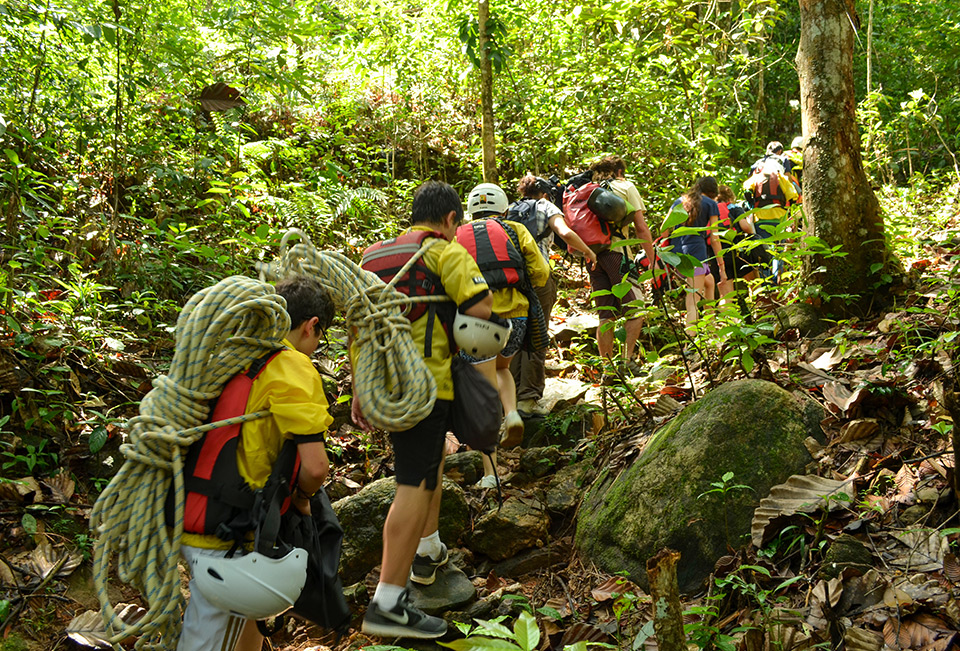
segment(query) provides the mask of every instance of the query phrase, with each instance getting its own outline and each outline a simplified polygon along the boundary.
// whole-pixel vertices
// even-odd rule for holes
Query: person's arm
[[[722,248],[719,236],[717,230],[717,216],[712,215],[708,222],[709,241],[717,262],[720,274],[720,278],[719,282],[726,282],[725,264],[722,253]]]
[[[492,313],[493,299],[493,294],[487,289],[485,295],[478,300],[468,302],[465,308],[462,303],[460,310],[464,314],[483,319],[489,319]]]
[[[648,259],[652,264],[656,259],[653,244],[653,237],[645,218],[645,213],[641,210],[637,210],[633,212],[632,218],[637,238],[641,240],[641,246],[646,254]]]
[[[550,228],[571,248],[582,253],[586,257],[589,262],[589,268],[593,268],[596,263],[597,259],[596,253],[588,247],[578,234],[569,227],[562,214],[558,213],[551,218],[549,222]]]
[[[300,443],[296,446],[301,460],[297,483],[291,496],[291,503],[302,513],[308,516],[311,512],[309,499],[322,487],[329,473],[329,461],[326,453],[324,440]]]

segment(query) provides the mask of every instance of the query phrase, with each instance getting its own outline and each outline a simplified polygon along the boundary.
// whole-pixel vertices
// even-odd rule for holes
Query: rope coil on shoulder
[[[142,399],[139,415],[128,422],[129,440],[119,448],[126,461],[95,503],[89,523],[98,536],[94,550],[93,573],[103,619],[112,643],[136,636],[135,649],[151,650],[175,647],[180,634],[181,593],[178,564],[182,537],[185,495],[182,454],[208,430],[270,416],[268,410],[207,424],[211,399],[218,397],[227,381],[266,353],[279,347],[291,328],[285,302],[267,283],[236,275],[194,294],[182,310],[177,322],[177,345],[168,375],[156,377],[153,389]],[[304,234],[291,230],[282,239],[280,257],[276,263],[259,265],[261,279],[274,281],[295,273],[313,276],[330,292],[335,304],[343,309],[358,344],[353,362],[356,389],[367,420],[374,426],[392,431],[406,431],[429,414],[436,400],[437,385],[412,337],[410,323],[404,316],[412,301],[450,301],[444,296],[407,297],[393,286],[430,247],[424,247],[412,257],[389,285],[337,252],[317,252]],[[149,606],[147,612],[134,623],[123,622],[111,604],[107,584],[113,555],[120,580],[137,588]],[[174,528],[166,527],[164,505],[172,482],[174,490]],[[305,240],[287,249],[287,240],[296,233]]]

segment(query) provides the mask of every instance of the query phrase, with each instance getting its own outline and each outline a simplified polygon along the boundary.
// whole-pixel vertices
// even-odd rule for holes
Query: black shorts
[[[395,476],[397,484],[417,487],[424,481],[427,490],[436,490],[440,463],[443,459],[446,435],[449,430],[449,423],[452,401],[437,399],[433,409],[424,419],[406,431],[389,433],[395,457]]]

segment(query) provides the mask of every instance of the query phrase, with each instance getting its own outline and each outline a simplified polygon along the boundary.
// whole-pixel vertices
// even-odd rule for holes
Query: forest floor
[[[761,549],[749,545],[718,561],[711,589],[682,599],[689,641],[697,647],[756,651],[776,647],[784,651],[815,646],[946,650],[955,643],[960,622],[957,501],[953,489],[953,418],[943,403],[955,387],[954,343],[960,332],[955,240],[928,241],[922,259],[903,261],[911,281],[875,312],[838,323],[811,339],[790,328],[777,332],[776,341],[764,346],[765,359],[751,374],[809,394],[824,406],[826,445],[812,451],[822,477],[853,481],[850,499],[815,518],[798,515],[783,524],[782,535]],[[102,446],[95,451],[78,444],[80,428],[51,434],[51,443],[26,444],[17,438],[4,452],[4,480],[0,485],[0,617],[3,633],[0,650],[96,646],[98,600],[92,587],[88,520],[95,497],[118,463],[122,424],[168,362],[173,339],[152,339],[142,347],[94,365],[63,337],[29,343],[30,357],[0,347],[0,386],[5,392],[59,391],[40,381],[51,367],[67,368],[63,399],[80,399],[88,412],[112,411],[113,421],[101,426]],[[481,598],[500,601],[509,594],[504,612],[515,616],[527,603],[539,621],[542,637],[535,647],[559,649],[580,642],[600,642],[631,650],[656,648],[651,598],[624,578],[601,572],[580,558],[572,545],[576,516],[552,522],[550,546],[566,550],[564,561],[512,581],[488,573],[471,577]],[[598,451],[598,463],[641,452],[647,436],[665,420],[650,413],[662,394],[688,404],[691,381],[699,387],[743,377],[742,368],[706,350],[691,370],[659,382],[630,385],[637,402],[625,412],[612,412],[590,436]],[[382,437],[362,438],[344,423],[337,432],[331,483],[349,492],[389,473],[390,451]],[[354,630],[343,638],[292,622],[271,641],[272,648],[294,651],[323,648],[341,650],[382,644]],[[557,314],[588,312],[589,298],[579,271],[573,268],[565,279]],[[866,561],[842,563],[842,572],[831,572],[827,550],[848,534],[867,550]],[[594,384],[599,379],[589,358],[552,359],[562,376]],[[341,396],[351,391],[340,349],[320,369],[336,379]],[[135,590],[117,583],[109,588],[112,603],[128,603],[132,616],[141,604]],[[547,478],[504,488],[507,496],[533,494]],[[467,486],[468,500],[475,512],[489,507],[489,501]],[[53,422],[47,405],[26,416],[35,424]],[[516,466],[518,452],[503,453],[500,464],[507,472]]]

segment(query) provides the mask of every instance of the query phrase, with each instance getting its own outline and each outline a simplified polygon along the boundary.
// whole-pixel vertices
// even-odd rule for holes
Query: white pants
[[[176,651],[233,651],[247,620],[213,606],[198,590],[193,576],[189,582],[190,596],[184,615],[181,635]],[[206,549],[183,545],[180,552],[191,567],[195,558],[201,555],[226,556],[227,550]]]

